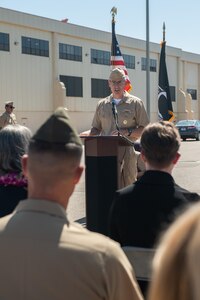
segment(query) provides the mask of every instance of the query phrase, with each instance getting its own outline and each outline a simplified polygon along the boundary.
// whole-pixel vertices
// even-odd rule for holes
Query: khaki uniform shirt
[[[1,284],[0,293],[0,299],[9,300],[64,300],[68,299],[73,300],[104,300],[108,299],[117,300],[143,300],[133,273],[132,268],[123,252],[117,243],[102,235],[90,232],[78,224],[69,222],[66,215],[64,208],[58,204],[50,201],[34,199],[29,199],[20,202],[13,214],[0,219],[0,247],[1,251],[0,260],[0,280]]]
[[[149,120],[142,100],[126,92],[125,92],[123,98],[117,106],[118,118],[118,122],[119,128],[127,129],[128,128],[133,129],[137,127],[141,126],[145,127],[149,122]],[[116,130],[116,126],[112,110],[112,100],[113,98],[111,93],[111,95],[103,99],[98,102],[95,114],[93,119],[92,126],[96,128],[101,131],[101,135],[111,135],[112,131]],[[136,181],[137,175],[137,160],[134,149],[135,148],[127,147],[122,161],[121,188],[130,184]]]
[[[1,129],[7,125],[12,124],[16,124],[17,122],[15,114],[13,113],[10,114],[6,112],[4,112],[0,117],[0,129]]]

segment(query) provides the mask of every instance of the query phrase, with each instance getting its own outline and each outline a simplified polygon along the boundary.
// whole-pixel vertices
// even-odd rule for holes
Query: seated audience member
[[[199,195],[188,191],[176,184],[172,176],[172,171],[180,156],[179,152],[180,142],[180,136],[174,124],[170,122],[164,121],[150,124],[145,127],[141,137],[141,155],[145,165],[146,170],[137,182],[123,189],[117,191],[111,208],[110,225],[110,237],[119,242],[123,246],[133,246],[149,248],[153,247],[161,230],[163,230],[172,221],[175,214],[189,203],[196,201],[200,199]],[[143,291],[146,289],[142,286],[144,283],[139,284]]]
[[[157,250],[153,262],[153,273],[149,291],[149,300],[199,300],[200,298],[199,276],[200,270],[200,204],[195,204],[176,220],[165,233]]]
[[[12,212],[20,200],[27,198],[27,181],[22,174],[22,170],[21,159],[24,154],[27,153],[28,147],[29,142],[31,137],[31,131],[26,127],[17,124],[15,125],[8,125],[0,131],[0,218]]]
[[[52,300],[61,299],[86,300],[90,299],[95,300],[120,300],[129,299],[142,300],[142,296],[136,281],[131,265],[117,243],[104,236],[97,233],[90,232],[79,224],[71,222],[67,219],[66,211],[69,199],[82,174],[83,168],[80,164],[82,152],[82,143],[76,132],[71,125],[67,114],[64,108],[58,108],[33,136],[29,146],[28,155],[24,155],[22,161],[24,173],[28,179],[28,199],[19,203],[13,214],[0,219],[0,247],[1,251],[0,260],[0,277],[1,285],[0,294],[2,299],[13,299]]]

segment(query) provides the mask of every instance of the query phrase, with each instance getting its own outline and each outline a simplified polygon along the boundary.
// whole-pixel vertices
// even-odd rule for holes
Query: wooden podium
[[[122,136],[90,136],[84,137],[85,141],[85,161],[86,169],[85,173],[86,207],[86,225],[89,230],[98,232],[108,236],[108,221],[110,208],[112,203],[115,191],[121,187],[121,171],[124,154],[126,150],[126,147],[133,147],[133,142]]]

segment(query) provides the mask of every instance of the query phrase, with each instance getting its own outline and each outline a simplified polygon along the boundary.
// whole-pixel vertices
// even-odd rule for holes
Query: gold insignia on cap
[[[123,123],[125,126],[127,124],[127,120],[124,120]]]

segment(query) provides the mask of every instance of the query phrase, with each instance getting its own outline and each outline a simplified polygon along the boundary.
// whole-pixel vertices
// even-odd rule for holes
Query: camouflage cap
[[[70,143],[74,143],[78,145],[82,145],[82,143],[76,131],[70,123],[69,117],[67,113],[65,108],[61,107],[58,107],[55,111],[47,120],[37,131],[33,136],[32,139],[38,142],[45,142],[53,144],[65,145]]]
[[[114,68],[111,72],[109,78],[109,80],[120,80],[125,79],[125,75],[126,76],[123,70],[124,69],[118,68]]]

